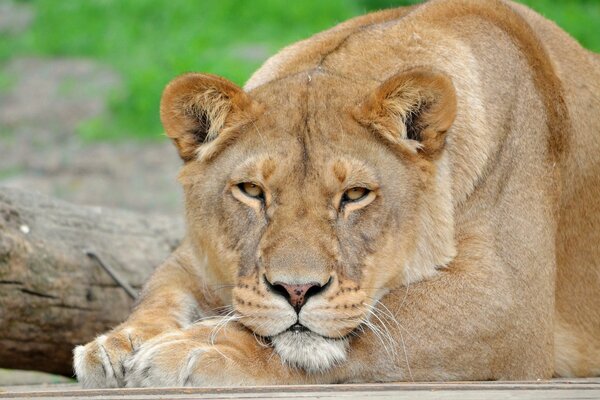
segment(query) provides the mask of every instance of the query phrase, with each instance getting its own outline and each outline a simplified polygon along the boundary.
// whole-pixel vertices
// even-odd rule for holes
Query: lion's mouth
[[[334,336],[329,336],[318,333],[298,322],[296,322],[288,328],[280,333],[276,335],[270,336],[269,339],[284,333],[303,334],[308,334],[315,335],[327,340],[348,340],[351,336],[356,335],[362,330],[362,324],[358,326],[354,329],[348,333],[342,336],[332,337]]]
[[[294,333],[312,332],[310,329],[301,324],[297,322],[291,326],[285,331],[288,331]]]

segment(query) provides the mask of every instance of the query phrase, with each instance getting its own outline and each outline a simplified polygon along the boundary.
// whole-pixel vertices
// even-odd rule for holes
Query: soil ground
[[[106,67],[84,59],[60,59],[22,58],[13,60],[3,67],[3,74],[10,78],[9,91],[0,94],[0,184],[38,191],[76,203],[125,208],[142,211],[156,211],[166,213],[178,213],[181,207],[180,190],[175,179],[180,162],[168,140],[140,141],[123,140],[108,142],[86,142],[76,134],[77,125],[107,111],[107,97],[120,83],[119,76]]]

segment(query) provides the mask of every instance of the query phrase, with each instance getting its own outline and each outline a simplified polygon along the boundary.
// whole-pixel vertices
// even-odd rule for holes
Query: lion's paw
[[[73,362],[76,375],[78,380],[84,388],[113,388],[125,386],[125,362],[139,347],[146,337],[151,336],[138,331],[134,328],[126,328],[98,337],[87,345],[77,346],[74,350],[74,358]]]
[[[257,371],[252,371],[249,367],[257,363],[244,352],[240,350],[240,344],[245,339],[236,335],[234,330],[230,331],[230,336],[223,337],[215,343],[211,338],[212,327],[199,324],[192,328],[165,334],[156,337],[143,344],[141,348],[125,363],[126,375],[125,379],[127,387],[148,387],[157,386],[178,387],[189,386],[193,387],[202,386],[234,386],[256,384],[255,376]]]
[[[137,353],[126,362],[126,383],[128,387],[150,387],[154,386],[171,387],[198,386],[215,384],[199,372],[208,354],[214,352],[215,347],[189,337],[182,333],[174,333],[162,335],[144,344]]]

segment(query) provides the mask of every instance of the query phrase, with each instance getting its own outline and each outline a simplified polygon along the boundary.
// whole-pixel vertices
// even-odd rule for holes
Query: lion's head
[[[395,75],[384,82],[350,82],[318,69],[272,81],[246,92],[225,79],[206,74],[187,74],[176,79],[166,87],[161,104],[161,117],[167,134],[174,142],[185,164],[180,175],[186,198],[188,235],[203,270],[205,282],[233,306],[240,322],[260,336],[270,339],[283,361],[310,371],[320,371],[345,359],[348,339],[369,324],[370,310],[389,289],[430,276],[454,258],[452,211],[444,146],[445,136],[455,117],[456,101],[453,85],[447,75],[423,68],[415,68]]]

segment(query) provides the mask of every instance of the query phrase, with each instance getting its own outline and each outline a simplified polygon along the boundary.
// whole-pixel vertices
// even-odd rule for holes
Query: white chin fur
[[[287,331],[271,338],[276,351],[284,362],[292,366],[303,369],[308,372],[313,373],[322,372],[346,360],[348,343],[347,339],[329,339],[312,332],[301,332],[297,333]]]

